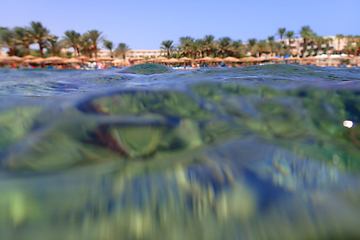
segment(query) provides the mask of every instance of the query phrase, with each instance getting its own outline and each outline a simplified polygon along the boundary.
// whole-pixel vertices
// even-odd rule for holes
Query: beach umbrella
[[[163,60],[163,62],[168,63],[175,63],[179,62],[179,60],[174,58],[169,58],[171,59]]]
[[[114,59],[110,57],[102,57],[98,58],[99,61],[112,62]]]
[[[38,63],[44,62],[45,59],[40,57],[38,58],[36,58],[31,61],[31,62]]]
[[[291,56],[287,58],[284,58],[284,60],[300,60],[300,58]]]
[[[36,57],[31,55],[27,55],[27,56],[22,57],[22,59],[35,59]]]
[[[213,59],[215,58],[207,57],[203,57],[205,58],[201,58],[194,60],[197,61],[212,62],[213,62],[217,61]]]
[[[350,60],[355,58],[348,56],[342,56],[344,57],[340,57],[340,59],[345,60]]]
[[[146,59],[142,57],[134,57],[129,59],[132,61],[145,61]]]
[[[79,59],[73,58],[68,59],[64,60],[64,62],[69,63],[81,63],[81,60]]]
[[[213,60],[215,62],[222,62],[223,60],[223,59],[218,57],[214,57]]]
[[[240,62],[240,59],[239,59],[232,57],[227,57],[222,60],[225,62]]]
[[[64,62],[65,59],[61,58],[62,57],[52,56],[54,57],[45,58],[44,61],[49,62]]]
[[[87,61],[91,62],[95,62],[100,61],[96,58],[89,58],[91,59],[87,59]]]
[[[80,56],[78,57],[75,58],[82,60],[86,60],[90,58],[89,57],[83,56]]]
[[[167,58],[161,56],[156,58],[147,59],[147,62],[162,62],[163,60],[167,60]]]
[[[259,59],[251,56],[249,57],[241,58],[240,61],[243,62],[252,62],[260,60]]]
[[[194,61],[194,59],[186,57],[183,57],[179,59],[181,62],[192,61]]]
[[[121,59],[116,59],[111,62],[115,64],[120,63],[125,63],[125,60]]]
[[[8,56],[1,58],[0,61],[7,62],[22,62],[24,59],[21,58],[16,56]]]
[[[301,59],[303,60],[317,60],[318,58],[314,56],[310,56],[308,57]]]

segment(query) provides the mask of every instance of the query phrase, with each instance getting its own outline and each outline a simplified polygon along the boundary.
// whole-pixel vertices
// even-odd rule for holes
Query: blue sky
[[[7,27],[26,26],[32,21],[39,21],[55,35],[62,37],[66,30],[74,30],[81,33],[95,29],[102,31],[106,39],[113,41],[116,45],[120,42],[124,42],[133,49],[158,49],[163,40],[173,40],[176,44],[181,36],[191,36],[195,38],[201,38],[210,33],[218,38],[227,36],[234,40],[241,39],[244,43],[250,38],[264,39],[276,33],[278,28],[283,27],[298,33],[302,26],[309,25],[313,31],[322,36],[335,35],[340,33],[346,35],[360,35],[360,0],[304,0],[300,1],[282,0],[209,0],[205,1],[185,0],[178,1],[164,0],[140,1],[136,0],[116,1],[60,0],[62,1],[26,0],[19,0],[15,1],[2,1],[0,8],[0,26]]]

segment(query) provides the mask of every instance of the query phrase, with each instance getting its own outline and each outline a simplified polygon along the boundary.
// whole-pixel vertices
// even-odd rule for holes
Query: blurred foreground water
[[[60,71],[0,69],[0,239],[213,239],[360,239],[360,69],[323,68],[303,66],[273,65],[226,69],[216,68],[171,71],[160,66],[145,65],[122,70],[91,71],[67,70]]]

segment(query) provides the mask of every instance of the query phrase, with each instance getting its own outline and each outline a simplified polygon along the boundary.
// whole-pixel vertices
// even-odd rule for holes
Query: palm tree
[[[196,43],[198,47],[198,51],[197,51],[199,55],[199,57],[204,57],[205,54],[203,53],[206,51],[206,47],[205,42],[203,39],[198,39],[194,42]]]
[[[222,58],[226,57],[225,56],[225,53],[230,49],[231,43],[232,42],[230,38],[228,37],[223,37],[225,38],[220,38],[218,41],[218,48],[222,54]]]
[[[250,46],[253,47],[257,42],[257,41],[254,37],[253,39],[249,39],[248,41]]]
[[[9,55],[11,56],[15,56],[16,40],[15,36],[14,31],[13,31],[7,28],[2,28],[0,32],[0,37],[1,41],[5,47],[9,48]]]
[[[66,47],[73,47],[74,49],[74,56],[79,55],[79,47],[80,39],[81,35],[73,30],[69,30],[65,32],[65,35],[61,41],[62,44]]]
[[[207,52],[207,57],[211,56],[210,55],[210,51],[214,49],[215,47],[214,43],[214,39],[215,39],[213,35],[206,35],[203,40],[204,40],[204,45]]]
[[[119,44],[116,50],[115,49],[115,54],[118,55],[119,55],[125,60],[127,52],[130,50],[132,50],[124,43],[119,43]]]
[[[30,23],[30,30],[29,32],[30,36],[34,41],[35,42],[39,44],[40,56],[41,57],[43,57],[43,50],[45,42],[48,41],[51,36],[50,35],[50,31],[43,27],[42,23],[33,21],[33,22]]]
[[[257,55],[257,53],[260,57],[263,53],[267,53],[271,52],[271,49],[268,42],[264,40],[262,40],[258,42],[253,46],[251,51],[252,55]]]
[[[326,47],[324,53],[325,54],[327,54],[327,52],[329,48],[330,43],[333,43],[333,38],[330,37],[325,39]]]
[[[294,37],[294,32],[292,31],[287,31],[285,35],[288,39],[289,41],[289,50],[291,50],[291,41]]]
[[[50,46],[49,44],[48,49],[51,53],[52,51],[52,55],[55,56],[60,54],[61,47],[58,41],[58,36],[53,35],[49,40]]]
[[[29,32],[30,31],[29,28],[15,27],[14,30],[15,36],[17,43],[24,46],[26,50],[26,54],[29,55],[30,52],[29,47],[30,44],[33,43],[33,40],[30,35]]]
[[[307,42],[310,37],[311,33],[313,33],[313,32],[309,26],[303,26],[300,31],[300,34],[303,39],[303,47],[302,56],[304,59],[305,52],[307,48]]]
[[[241,40],[237,40],[232,42],[229,50],[232,52],[232,56],[234,57],[235,56],[240,57],[245,55],[245,49],[243,44]]]
[[[319,36],[317,36],[314,40],[315,44],[316,42],[317,47],[315,55],[318,55],[318,51],[322,48],[322,44],[326,41],[325,40],[323,37]]]
[[[101,36],[102,32],[100,32],[97,30],[90,30],[92,31],[88,31],[89,36],[93,44],[94,54],[95,52],[95,58],[97,58],[97,44],[102,41],[103,41],[103,37]]]
[[[113,57],[112,48],[113,50],[113,42],[106,40],[104,40],[103,46],[109,50],[110,52],[111,57]]]
[[[173,42],[172,40],[165,40],[167,41],[163,41],[161,44],[160,49],[161,49],[166,52],[168,60],[170,58],[170,54],[173,50],[174,47]]]
[[[348,43],[345,47],[344,45],[343,51],[347,53],[348,55],[351,54],[355,54],[357,49],[356,48],[356,47],[351,44],[353,43]]]
[[[179,42],[180,40],[180,44],[179,46],[180,50],[184,56],[188,56],[188,55],[190,51],[190,44],[195,41],[194,40],[192,37],[188,36],[184,37],[180,37]]]
[[[340,52],[340,41],[345,38],[345,36],[341,34],[337,34],[335,38],[337,39],[338,43],[338,49]]]
[[[78,45],[81,50],[83,50],[84,53],[86,57],[90,57],[90,50],[91,50],[93,45],[90,39],[90,37],[88,33],[84,33],[80,38],[79,44]]]
[[[275,37],[273,36],[269,36],[268,39],[269,43],[270,42],[275,40]]]
[[[357,55],[358,56],[360,52],[360,36],[359,35],[355,35],[357,36],[354,36],[354,39],[356,43],[356,50],[355,55]]]
[[[277,32],[277,36],[278,34],[280,38],[281,41],[286,31],[286,29],[284,28],[279,28]]]

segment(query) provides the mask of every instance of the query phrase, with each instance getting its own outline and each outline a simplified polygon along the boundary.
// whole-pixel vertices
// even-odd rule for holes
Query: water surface
[[[268,65],[239,68],[209,68],[193,70],[178,70],[160,74],[146,75],[120,72],[116,69],[97,71],[63,70],[24,70],[0,69],[0,153],[1,161],[0,184],[0,231],[3,239],[330,239],[357,239],[360,235],[360,205],[358,200],[360,196],[360,69],[324,68],[308,66]],[[344,126],[345,119],[354,125],[350,128]]]

